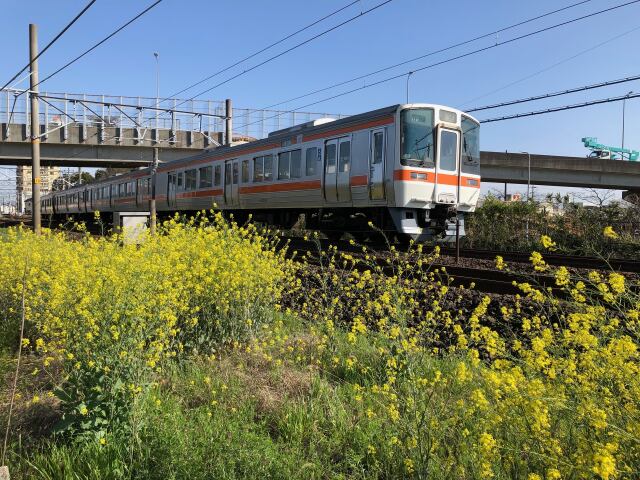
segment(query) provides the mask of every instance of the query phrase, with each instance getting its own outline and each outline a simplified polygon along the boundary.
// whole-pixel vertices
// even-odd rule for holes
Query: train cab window
[[[204,188],[211,187],[213,183],[213,166],[207,166],[199,168],[199,188]]]
[[[290,163],[290,152],[283,152],[278,154],[278,179],[289,179]]]
[[[273,155],[269,154],[271,155],[268,155],[264,156],[264,181],[271,181],[273,178]]]
[[[243,160],[242,163],[242,183],[248,183],[249,181],[249,160]]]
[[[338,172],[349,172],[350,166],[350,155],[351,157],[350,141],[341,141],[339,145],[339,153]]]
[[[455,171],[456,169],[456,156],[458,144],[458,137],[456,133],[448,130],[442,130],[440,136],[440,144],[439,148],[440,152],[439,168],[444,170]]]
[[[264,157],[260,156],[253,159],[253,182],[262,182],[264,179]]]
[[[214,170],[214,185],[218,186],[219,185],[221,184],[221,165],[216,165]]]
[[[233,162],[233,184],[238,184],[239,180],[239,171],[238,162]]]
[[[316,173],[316,163],[319,158],[319,151],[320,149],[316,147],[312,147],[307,149],[305,155],[305,160],[306,176],[314,176]]]
[[[379,164],[383,162],[384,148],[384,132],[375,132],[373,136],[373,153],[372,164]]]
[[[463,116],[461,121],[462,137],[462,149],[461,168],[462,172],[480,175],[480,158],[479,135],[480,125],[468,117]]]
[[[406,109],[401,112],[401,165],[410,166],[434,168],[434,113],[433,109],[425,108],[414,108],[412,109]]]
[[[185,190],[189,191],[194,190],[196,189],[197,185],[197,173],[196,169],[190,169],[185,172]]]
[[[290,152],[290,178],[300,178],[302,175],[301,154],[301,150],[297,149],[299,150],[294,150]]]

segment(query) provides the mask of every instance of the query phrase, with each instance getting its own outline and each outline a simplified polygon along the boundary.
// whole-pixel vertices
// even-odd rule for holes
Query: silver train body
[[[453,235],[456,222],[475,209],[480,190],[479,122],[457,109],[431,104],[405,104],[392,106],[338,120],[322,119],[273,132],[265,139],[218,148],[182,159],[160,164],[154,179],[150,168],[138,170],[101,181],[50,194],[42,198],[42,215],[61,216],[101,213],[148,211],[154,185],[158,215],[169,215],[175,212],[191,212],[214,207],[233,214],[240,222],[251,213],[253,219],[287,228],[292,226],[304,213],[307,227],[323,231],[332,236],[348,231],[355,234],[369,230],[368,222],[372,221],[383,230],[422,240]]]

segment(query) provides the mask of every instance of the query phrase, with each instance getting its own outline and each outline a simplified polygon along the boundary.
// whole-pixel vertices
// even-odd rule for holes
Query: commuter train
[[[158,217],[168,216],[176,212],[187,213],[214,207],[234,216],[239,222],[248,219],[290,229],[304,214],[306,228],[322,231],[333,239],[348,231],[357,237],[372,229],[367,225],[372,221],[380,230],[420,241],[455,234],[456,216],[464,232],[464,215],[475,210],[480,190],[479,124],[476,119],[456,109],[432,104],[401,104],[335,120],[326,117],[270,133],[265,139],[211,149],[190,157],[159,164],[154,178],[150,167],[42,196],[42,218],[90,215],[95,211],[103,213],[148,211],[154,185]]]

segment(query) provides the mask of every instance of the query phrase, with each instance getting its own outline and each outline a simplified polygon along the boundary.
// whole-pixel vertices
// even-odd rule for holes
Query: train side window
[[[264,157],[260,156],[253,159],[254,163],[253,174],[253,182],[262,182],[264,179]]]
[[[249,181],[249,160],[243,160],[242,163],[242,183],[248,183]]]
[[[212,179],[213,170],[212,166],[208,166],[199,168],[199,176],[200,174],[199,183],[199,188],[205,188],[212,186],[213,177]]]
[[[271,181],[273,178],[273,155],[269,154],[271,155],[268,155],[264,156],[264,180],[267,181]]]
[[[190,169],[185,172],[185,190],[189,191],[194,190],[196,189],[197,185],[197,173],[196,169]]]
[[[339,155],[338,172],[349,172],[350,164],[350,140],[340,142],[339,147]]]
[[[278,155],[278,179],[289,179],[290,161],[290,152],[283,152]]]
[[[373,164],[379,164],[383,162],[384,137],[384,132],[375,132],[373,138],[373,144],[374,142],[373,151]]]
[[[297,149],[299,150],[294,150],[290,152],[290,178],[300,178],[302,175],[301,154],[301,150]]]
[[[316,163],[319,156],[317,147],[307,148],[305,156],[306,170],[306,176],[314,176],[316,173]]]
[[[217,186],[221,184],[221,165],[217,165],[215,166],[214,177],[214,184]]]
[[[177,190],[181,190],[183,189],[184,181],[184,172],[179,172],[176,177],[177,179]]]
[[[238,162],[234,162],[233,165],[233,184],[238,184],[239,178],[239,171]]]

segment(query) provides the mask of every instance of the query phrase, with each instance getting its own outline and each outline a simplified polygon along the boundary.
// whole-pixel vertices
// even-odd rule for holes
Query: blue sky
[[[171,94],[348,3],[348,0],[250,2],[246,1],[167,0],[97,50],[41,86],[41,90],[123,95],[155,95],[155,50],[160,53],[160,88],[162,97]],[[435,2],[420,0],[396,0],[316,40],[205,95],[207,99],[233,98],[235,106],[258,108],[428,52],[576,2],[572,0],[539,0],[535,2],[498,0]],[[410,82],[410,101],[441,103],[463,108],[639,74],[640,51],[637,47],[640,30],[640,3],[412,75]],[[586,155],[579,138],[594,135],[605,144],[620,145],[622,104],[617,103],[483,126],[482,150],[528,151],[549,154]],[[0,0],[3,14],[0,41],[4,46],[0,69],[3,84],[28,58],[28,23],[38,23],[42,46],[86,4],[86,0],[36,1],[33,8],[25,8],[24,1]],[[133,16],[152,1],[99,0],[40,61],[41,76],[53,70]],[[404,101],[406,80],[402,78],[321,104],[308,110],[350,114]],[[626,94],[631,90],[640,91],[640,81],[479,114],[479,118]],[[382,0],[361,0],[351,8],[215,79],[219,81],[329,27],[377,4]],[[498,35],[499,41],[618,4],[623,0],[592,0],[582,5]],[[640,100],[627,101],[625,145],[640,149]],[[493,37],[370,78],[367,83],[494,43]],[[335,91],[285,105],[288,109],[327,96]],[[341,89],[348,90],[364,84],[362,80]],[[211,82],[187,93],[194,93],[216,82]],[[605,41],[602,46],[580,54]]]

